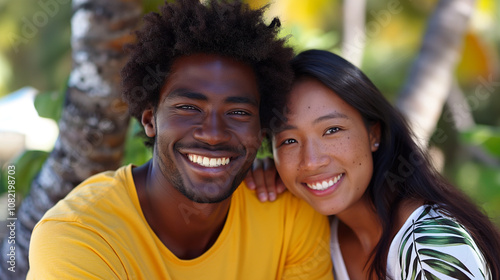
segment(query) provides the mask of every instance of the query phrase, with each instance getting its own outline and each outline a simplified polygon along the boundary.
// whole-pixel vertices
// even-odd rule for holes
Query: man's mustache
[[[246,150],[242,145],[235,147],[236,146],[226,145],[206,145],[197,143],[189,144],[177,143],[175,144],[174,145],[174,149],[203,149],[209,151],[215,151],[219,152],[222,151],[231,153],[235,153],[240,155],[244,155],[246,154]]]

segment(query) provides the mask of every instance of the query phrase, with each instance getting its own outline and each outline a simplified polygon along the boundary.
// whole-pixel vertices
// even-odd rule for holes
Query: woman
[[[264,121],[269,124],[276,168],[285,186],[297,196],[305,200],[319,212],[331,216],[332,241],[331,248],[336,279],[500,279],[500,239],[498,231],[485,215],[465,196],[441,177],[432,167],[426,156],[417,146],[403,117],[395,110],[366,76],[357,68],[337,55],[325,51],[311,50],[299,54],[292,62],[296,80],[290,92],[285,96],[276,96],[270,108],[274,108],[275,117]],[[277,188],[279,193],[280,183],[273,183],[272,168],[263,175],[262,168],[256,168],[247,177],[247,183],[251,189],[267,180],[271,201]]]

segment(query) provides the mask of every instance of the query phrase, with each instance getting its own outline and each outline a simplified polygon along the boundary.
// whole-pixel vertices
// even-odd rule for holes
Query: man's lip
[[[190,162],[197,164],[204,167],[213,168],[221,166],[225,166],[229,164],[232,158],[228,157],[208,157],[200,155],[194,154],[187,154],[187,157]]]
[[[184,156],[187,157],[190,155],[194,155],[199,156],[210,158],[230,158],[230,159],[239,157],[241,154],[236,153],[228,151],[212,151],[200,149],[192,149],[186,150],[185,149],[177,151]]]
[[[239,157],[240,155],[232,152],[222,151],[217,151],[197,150],[191,149],[188,151],[186,150],[178,151],[179,153],[186,161],[192,168],[196,172],[203,176],[216,176],[220,172],[225,173]]]

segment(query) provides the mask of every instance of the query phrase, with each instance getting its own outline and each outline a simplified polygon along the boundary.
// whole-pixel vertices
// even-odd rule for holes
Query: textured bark
[[[131,30],[137,26],[142,13],[142,5],[140,0],[74,0],[72,4],[74,13],[72,20],[72,44],[73,68],[71,72],[62,116],[59,122],[60,134],[53,150],[32,184],[29,195],[24,199],[17,213],[15,242],[16,263],[15,272],[8,271],[7,260],[10,245],[7,238],[3,240],[0,259],[0,279],[25,279],[28,268],[28,250],[32,229],[45,212],[83,180],[96,173],[107,170],[115,169],[120,166],[124,150],[124,142],[129,120],[126,107],[120,98],[120,70],[125,62],[126,56],[123,51],[123,45],[132,40]]]
[[[431,136],[434,131],[452,85],[454,70],[460,56],[463,39],[467,29],[469,20],[474,10],[475,0],[440,0],[433,14],[430,19],[420,52],[410,71],[409,77],[396,105],[406,116],[416,136],[417,140],[422,147],[426,147]]]

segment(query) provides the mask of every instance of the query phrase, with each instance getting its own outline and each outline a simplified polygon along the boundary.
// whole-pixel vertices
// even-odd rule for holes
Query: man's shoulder
[[[267,217],[272,212],[285,216],[296,216],[298,212],[304,213],[304,216],[314,215],[323,216],[318,213],[306,202],[287,191],[277,196],[277,200],[270,202],[261,202],[258,198],[255,191],[248,188],[243,181],[234,193],[233,200],[242,201],[245,203],[244,207],[252,209],[252,211],[265,213]]]
[[[83,213],[93,212],[98,209],[100,204],[106,203],[106,201],[117,200],[117,197],[129,196],[128,191],[131,178],[130,170],[131,166],[125,166],[113,171],[107,171],[100,173],[94,175],[85,180],[72,190],[66,197],[61,200],[44,215],[43,219],[47,219],[74,220]]]
[[[283,193],[278,195],[275,201],[271,202],[260,202],[255,191],[250,189],[246,186],[245,182],[242,182],[234,194],[237,196],[241,196],[248,200],[257,204],[268,205],[275,205],[275,207],[279,205],[287,205],[304,204],[308,205],[306,202],[298,198],[294,195],[288,191],[283,192]]]

